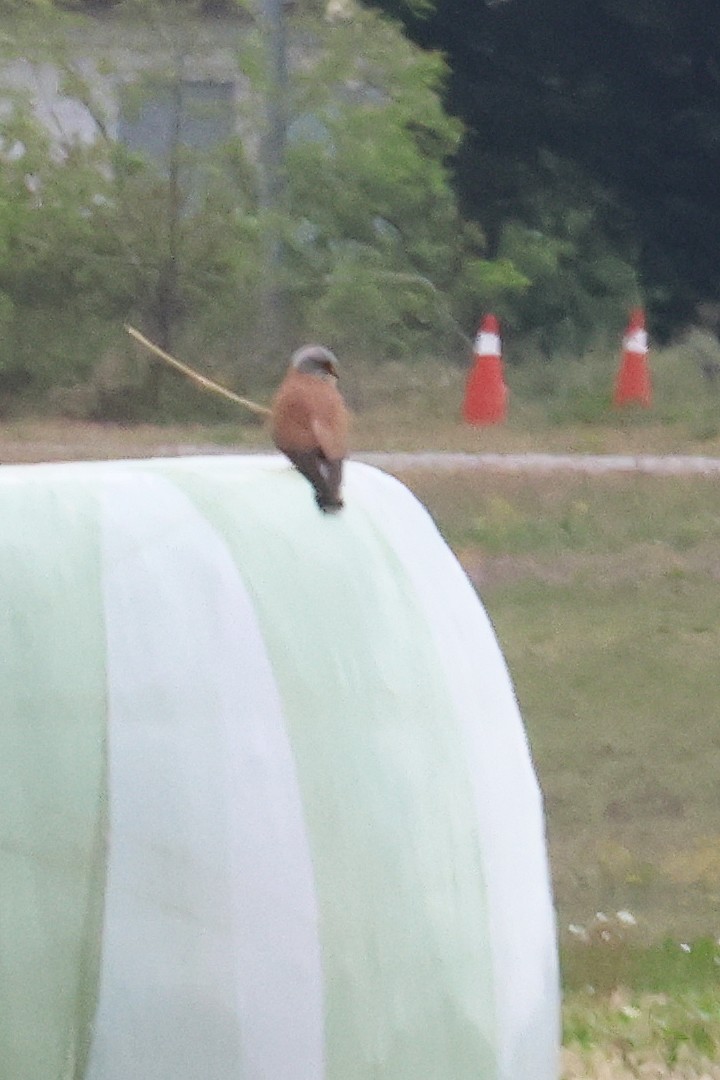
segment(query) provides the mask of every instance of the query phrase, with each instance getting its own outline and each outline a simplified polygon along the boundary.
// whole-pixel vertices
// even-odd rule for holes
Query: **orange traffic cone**
[[[502,422],[506,419],[508,390],[504,381],[498,321],[494,315],[487,315],[483,319],[475,340],[474,353],[474,363],[467,380],[463,409],[463,418],[467,423],[475,425],[488,425]]]
[[[651,384],[648,363],[648,345],[644,311],[640,308],[631,310],[629,323],[623,339],[621,362],[616,382],[613,401],[615,406],[637,403],[644,407],[651,406]]]

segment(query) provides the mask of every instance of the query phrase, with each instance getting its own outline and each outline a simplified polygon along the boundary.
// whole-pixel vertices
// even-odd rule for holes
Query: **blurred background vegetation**
[[[9,84],[0,113],[0,407],[7,416],[32,408],[80,418],[138,421],[222,417],[223,406],[162,372],[124,338],[125,320],[243,394],[267,396],[291,348],[306,339],[321,339],[390,391],[394,371],[399,388],[433,366],[456,372],[468,363],[477,320],[489,309],[501,317],[507,358],[522,396],[553,404],[581,422],[604,405],[609,351],[616,348],[631,305],[646,301],[657,340],[679,335],[695,320],[697,305],[715,298],[720,272],[707,253],[714,244],[712,229],[682,236],[683,213],[710,211],[703,172],[714,162],[713,68],[699,41],[686,35],[673,67],[666,53],[676,25],[668,4],[606,3],[586,7],[526,0],[474,4],[460,19],[446,0],[360,4],[354,0],[236,3],[232,0],[137,0],[133,3],[5,0],[0,75],[20,59],[58,70],[58,95],[82,103],[94,132],[91,140],[39,120],[33,95]],[[178,104],[177,122],[160,149],[151,154],[114,132],[100,81],[88,74],[88,59],[112,81],[117,46],[127,32],[156,58],[124,95],[126,115],[157,103],[159,82]],[[183,102],[187,76],[207,27],[215,27],[233,52],[242,91],[234,101],[238,120],[222,138],[189,139],[188,129],[210,121],[207,105]],[[669,152],[649,83],[661,88],[675,126],[684,115],[687,140]],[[285,34],[283,69],[273,68],[272,6]],[[687,261],[686,238],[697,246],[691,274],[679,273]],[[672,192],[692,174],[681,210]],[[632,184],[639,146],[646,167]],[[621,61],[630,57],[633,69],[619,82]],[[631,90],[637,103],[620,116]]]

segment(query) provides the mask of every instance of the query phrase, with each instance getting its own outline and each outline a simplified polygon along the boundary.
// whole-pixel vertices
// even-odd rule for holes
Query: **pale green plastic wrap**
[[[344,512],[331,518],[317,512],[308,483],[278,459],[220,458],[0,468],[0,1074],[6,1080],[552,1080],[557,1076],[558,994],[555,937],[540,797],[509,677],[483,608],[425,511],[398,481],[356,463],[347,468]]]

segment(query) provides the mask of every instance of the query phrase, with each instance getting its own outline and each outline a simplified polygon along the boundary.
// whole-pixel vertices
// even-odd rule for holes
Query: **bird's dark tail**
[[[286,455],[300,472],[313,485],[317,506],[324,512],[336,512],[343,508],[343,502],[340,493],[342,477],[342,460],[329,461],[315,451],[300,452],[296,451],[290,452],[285,451]]]
[[[340,493],[342,478],[342,460],[330,460],[322,459],[319,466],[325,480],[326,491],[321,500],[318,492],[316,496],[319,508],[325,512],[335,512],[343,508],[343,503]]]

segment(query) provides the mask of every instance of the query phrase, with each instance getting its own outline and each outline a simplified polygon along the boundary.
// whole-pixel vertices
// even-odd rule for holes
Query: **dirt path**
[[[705,475],[720,474],[720,458],[684,455],[607,455],[528,453],[480,453],[436,451],[406,452],[359,451],[352,454],[353,459],[363,461],[393,472],[407,472],[421,470],[457,472],[476,471],[526,473],[570,472],[589,475],[616,473],[648,473],[656,475]],[[222,445],[188,441],[163,440],[161,433],[149,426],[129,433],[125,428],[78,426],[66,432],[50,428],[45,438],[13,437],[11,433],[0,434],[0,464],[82,460],[100,460],[129,457],[173,457],[187,455],[205,455],[267,453],[267,449],[236,445]]]
[[[586,474],[628,473],[638,472],[659,475],[701,475],[720,474],[720,458],[677,455],[604,455],[528,453],[516,454],[423,452],[419,453],[377,453],[357,453],[354,458],[394,471],[408,471],[422,469],[457,471],[480,470],[510,472],[543,472],[562,471]]]

